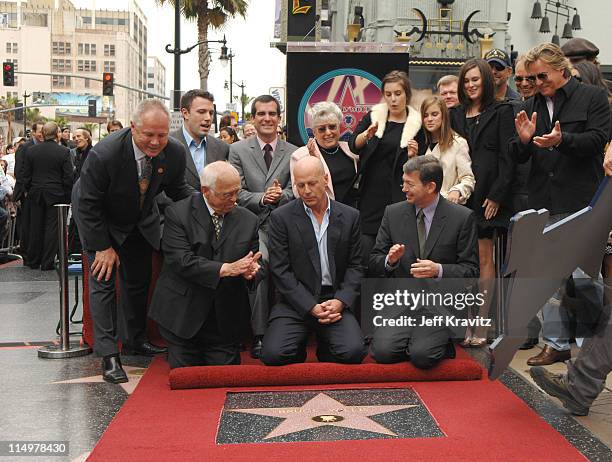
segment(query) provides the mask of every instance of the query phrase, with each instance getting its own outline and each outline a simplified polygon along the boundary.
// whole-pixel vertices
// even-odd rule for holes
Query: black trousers
[[[317,338],[317,357],[320,362],[328,362],[350,364],[356,364],[361,363],[367,352],[363,336],[354,315],[349,309],[345,309],[340,320],[331,324],[322,324],[313,316],[308,314],[304,320],[297,317],[276,317],[271,320],[265,333],[261,360],[267,365],[282,365],[305,362],[307,354],[306,348],[309,333],[315,331]],[[327,295],[321,296],[319,302],[331,299],[334,292],[328,291]]]
[[[377,363],[395,363],[408,360],[417,368],[426,369],[433,367],[445,358],[454,358],[455,351],[451,339],[452,333],[445,325],[440,326],[390,327],[379,327],[374,330],[371,346],[372,355]],[[421,315],[432,316],[417,312],[417,314],[409,313],[401,313],[409,316],[413,315],[417,320],[417,324],[420,323]]]
[[[236,343],[227,341],[219,332],[214,309],[213,308],[204,324],[194,337],[186,339],[177,336],[167,329],[160,325],[159,327],[161,335],[168,342],[168,361],[171,368],[195,366],[218,365],[236,365],[240,364],[240,346]]]
[[[58,223],[57,208],[53,205],[48,205],[41,199],[39,200],[29,200],[29,223],[27,243],[27,265],[31,267],[40,267],[45,270],[54,268],[55,257],[58,251]]]
[[[94,328],[94,351],[99,357],[118,353],[118,339],[128,346],[141,344],[149,340],[146,333],[147,311],[147,301],[151,275],[152,247],[136,228],[133,233],[129,235],[122,245],[114,247],[119,256],[120,264],[118,271],[115,271],[109,281],[97,280],[91,273],[91,266],[95,258],[95,252],[87,251],[90,268],[89,285],[90,309]],[[116,280],[118,272],[120,291],[120,302],[117,308]]]

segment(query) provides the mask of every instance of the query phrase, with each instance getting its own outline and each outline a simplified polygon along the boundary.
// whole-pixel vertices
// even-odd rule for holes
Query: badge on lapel
[[[159,173],[157,174],[162,174],[164,173],[164,169],[160,167],[161,168],[158,168],[157,172]]]

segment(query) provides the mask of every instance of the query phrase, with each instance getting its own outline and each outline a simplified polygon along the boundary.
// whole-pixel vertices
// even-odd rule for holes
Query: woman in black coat
[[[510,188],[514,175],[514,163],[509,153],[508,146],[510,138],[514,135],[514,118],[512,106],[508,103],[496,102],[493,76],[489,64],[481,59],[470,59],[464,63],[460,70],[458,90],[460,105],[451,110],[451,123],[454,130],[468,141],[472,163],[472,168],[476,181],[474,191],[466,205],[474,211],[478,227],[481,292],[486,288],[489,295],[481,313],[488,313],[488,308],[491,298],[495,270],[493,258],[493,238],[495,232],[504,234],[507,230],[511,213]],[[486,341],[484,332],[480,332],[472,338],[469,332],[465,342],[473,346],[483,346]]]
[[[364,266],[368,264],[370,252],[374,245],[386,205],[405,200],[405,195],[402,191],[402,167],[409,157],[416,156],[419,145],[424,146],[424,135],[421,129],[421,117],[418,109],[410,107],[411,87],[407,74],[402,71],[392,71],[383,78],[382,87],[384,102],[376,105],[363,117],[349,141],[349,150],[358,155],[360,160],[360,168],[353,185],[359,196],[358,207],[361,217],[362,247]]]

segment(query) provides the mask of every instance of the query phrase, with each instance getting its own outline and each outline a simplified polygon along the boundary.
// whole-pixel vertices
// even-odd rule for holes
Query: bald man
[[[294,166],[294,185],[299,193],[299,198],[272,212],[269,231],[270,268],[280,299],[272,308],[268,326],[264,336],[261,360],[267,365],[282,365],[305,361],[307,340],[310,332],[314,331],[317,336],[317,357],[321,362],[360,363],[366,354],[363,336],[352,310],[358,296],[362,277],[359,214],[357,210],[329,198],[326,193],[327,178],[320,159],[309,156],[299,160]]]
[[[154,294],[149,316],[158,323],[161,334],[168,343],[168,360],[171,368],[202,365],[231,365],[240,363],[240,342],[249,329],[250,317],[248,294],[257,280],[256,276],[260,269],[259,261],[257,216],[246,209],[235,204],[240,190],[240,177],[238,171],[227,162],[219,161],[206,165],[200,176],[201,191],[166,208],[162,246],[164,254],[164,264]]]

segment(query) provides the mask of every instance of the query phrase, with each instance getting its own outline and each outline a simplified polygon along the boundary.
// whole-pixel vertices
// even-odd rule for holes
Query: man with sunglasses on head
[[[486,53],[484,58],[490,66],[493,74],[495,85],[495,97],[497,101],[505,101],[520,100],[520,95],[508,85],[508,81],[512,74],[512,64],[509,55],[503,50],[495,48]]]
[[[528,185],[528,197],[529,207],[538,210],[544,208],[550,212],[549,224],[559,221],[587,206],[590,202],[603,178],[602,162],[605,145],[609,138],[610,110],[605,91],[598,87],[580,84],[570,73],[570,64],[559,46],[549,43],[544,43],[529,50],[525,57],[525,70],[536,77],[536,95],[524,102],[523,110],[516,115],[515,124],[517,134],[510,142],[510,152],[518,162],[532,161]],[[529,359],[528,364],[532,366],[543,366],[570,359],[570,316],[566,304],[567,298],[558,293],[542,308],[544,348],[540,354]],[[577,299],[583,306],[575,312],[578,326],[576,334],[577,338],[589,333],[579,321],[592,313],[596,316],[601,309],[603,293],[582,271],[576,271],[565,286],[566,293]]]
[[[246,208],[257,215],[259,219],[259,248],[262,254],[262,261],[265,266],[268,261],[268,217],[273,210],[293,199],[290,174],[290,156],[298,148],[278,137],[277,129],[281,121],[280,103],[271,95],[261,95],[254,99],[250,110],[257,135],[230,145],[229,161],[239,172],[241,180],[241,189],[238,199],[238,204]],[[268,278],[264,278],[257,288],[257,292],[251,301],[253,333],[255,337],[252,344],[251,355],[255,359],[260,356],[263,344],[263,335],[268,322],[269,308],[269,287]]]

